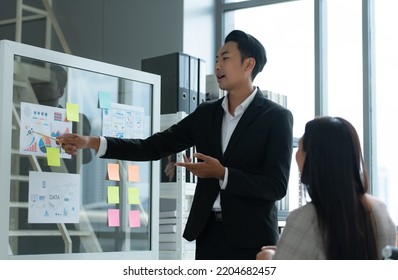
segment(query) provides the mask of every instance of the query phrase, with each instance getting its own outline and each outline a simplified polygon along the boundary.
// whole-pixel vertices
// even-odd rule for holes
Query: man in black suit
[[[191,209],[184,233],[184,238],[190,241],[196,240],[196,259],[255,259],[257,253],[264,244],[276,244],[278,234],[276,201],[282,199],[286,194],[289,176],[292,152],[292,135],[293,117],[289,110],[265,98],[259,88],[253,86],[253,80],[266,64],[266,52],[261,43],[252,36],[235,29],[226,38],[224,44],[217,53],[215,72],[220,88],[228,92],[227,96],[216,101],[202,103],[195,111],[173,126],[146,139],[123,139],[73,135],[66,135],[59,138],[64,149],[73,156],[78,148],[93,148],[101,157],[139,161],[158,160],[196,145],[197,163],[186,161],[177,165],[183,166],[197,176],[198,180]]]

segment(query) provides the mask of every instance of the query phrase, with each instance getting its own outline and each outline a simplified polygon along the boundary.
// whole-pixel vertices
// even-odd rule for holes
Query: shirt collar
[[[257,92],[258,88],[256,87],[255,87],[252,93],[235,109],[235,116],[238,114],[243,113],[247,108],[253,100]],[[225,113],[229,113],[228,106],[229,98],[228,100],[229,94],[229,92],[225,97],[222,103],[222,108],[224,109]]]

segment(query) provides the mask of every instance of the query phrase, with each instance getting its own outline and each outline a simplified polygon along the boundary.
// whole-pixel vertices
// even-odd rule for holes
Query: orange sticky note
[[[119,187],[117,186],[108,186],[108,203],[111,204],[118,204],[119,202]]]
[[[60,152],[59,148],[46,147],[47,160],[47,164],[50,166],[60,166]]]
[[[66,116],[67,120],[72,121],[79,122],[79,105],[77,104],[70,103],[66,103]]]
[[[140,212],[137,210],[130,210],[129,213],[129,226],[132,227],[140,227]]]
[[[135,187],[129,187],[128,190],[128,204],[140,204],[139,197],[139,188]]]
[[[139,176],[139,166],[137,165],[129,165],[128,168],[128,181],[133,182],[138,182],[140,181]]]
[[[115,227],[120,226],[119,211],[119,209],[108,209],[108,226],[111,227]]]
[[[119,168],[119,164],[112,163],[108,163],[108,168],[107,166],[108,172],[108,179],[114,181],[120,181]]]

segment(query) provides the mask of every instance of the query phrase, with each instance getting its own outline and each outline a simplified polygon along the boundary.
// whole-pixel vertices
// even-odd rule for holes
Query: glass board
[[[85,258],[156,259],[158,255],[158,202],[159,166],[159,162],[135,162],[101,159],[91,150],[82,150],[75,156],[69,156],[56,144],[55,137],[68,132],[97,136],[103,135],[125,138],[145,138],[159,130],[159,119],[160,77],[156,75],[4,40],[0,44],[1,56],[1,95],[0,103],[2,107],[1,150],[1,185],[0,192],[2,212],[7,214],[0,216],[3,228],[0,232],[0,258],[50,258]]]

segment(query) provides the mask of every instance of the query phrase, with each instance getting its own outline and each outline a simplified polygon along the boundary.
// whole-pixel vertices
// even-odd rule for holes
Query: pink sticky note
[[[137,210],[130,210],[129,213],[129,226],[132,227],[140,227],[140,212]]]
[[[119,168],[119,164],[112,163],[108,163],[108,179],[114,181],[120,181]]]
[[[128,181],[133,182],[138,182],[140,181],[139,176],[139,166],[137,165],[129,165],[128,168]]]
[[[108,209],[108,226],[111,227],[116,227],[120,226],[119,211],[119,209]]]

